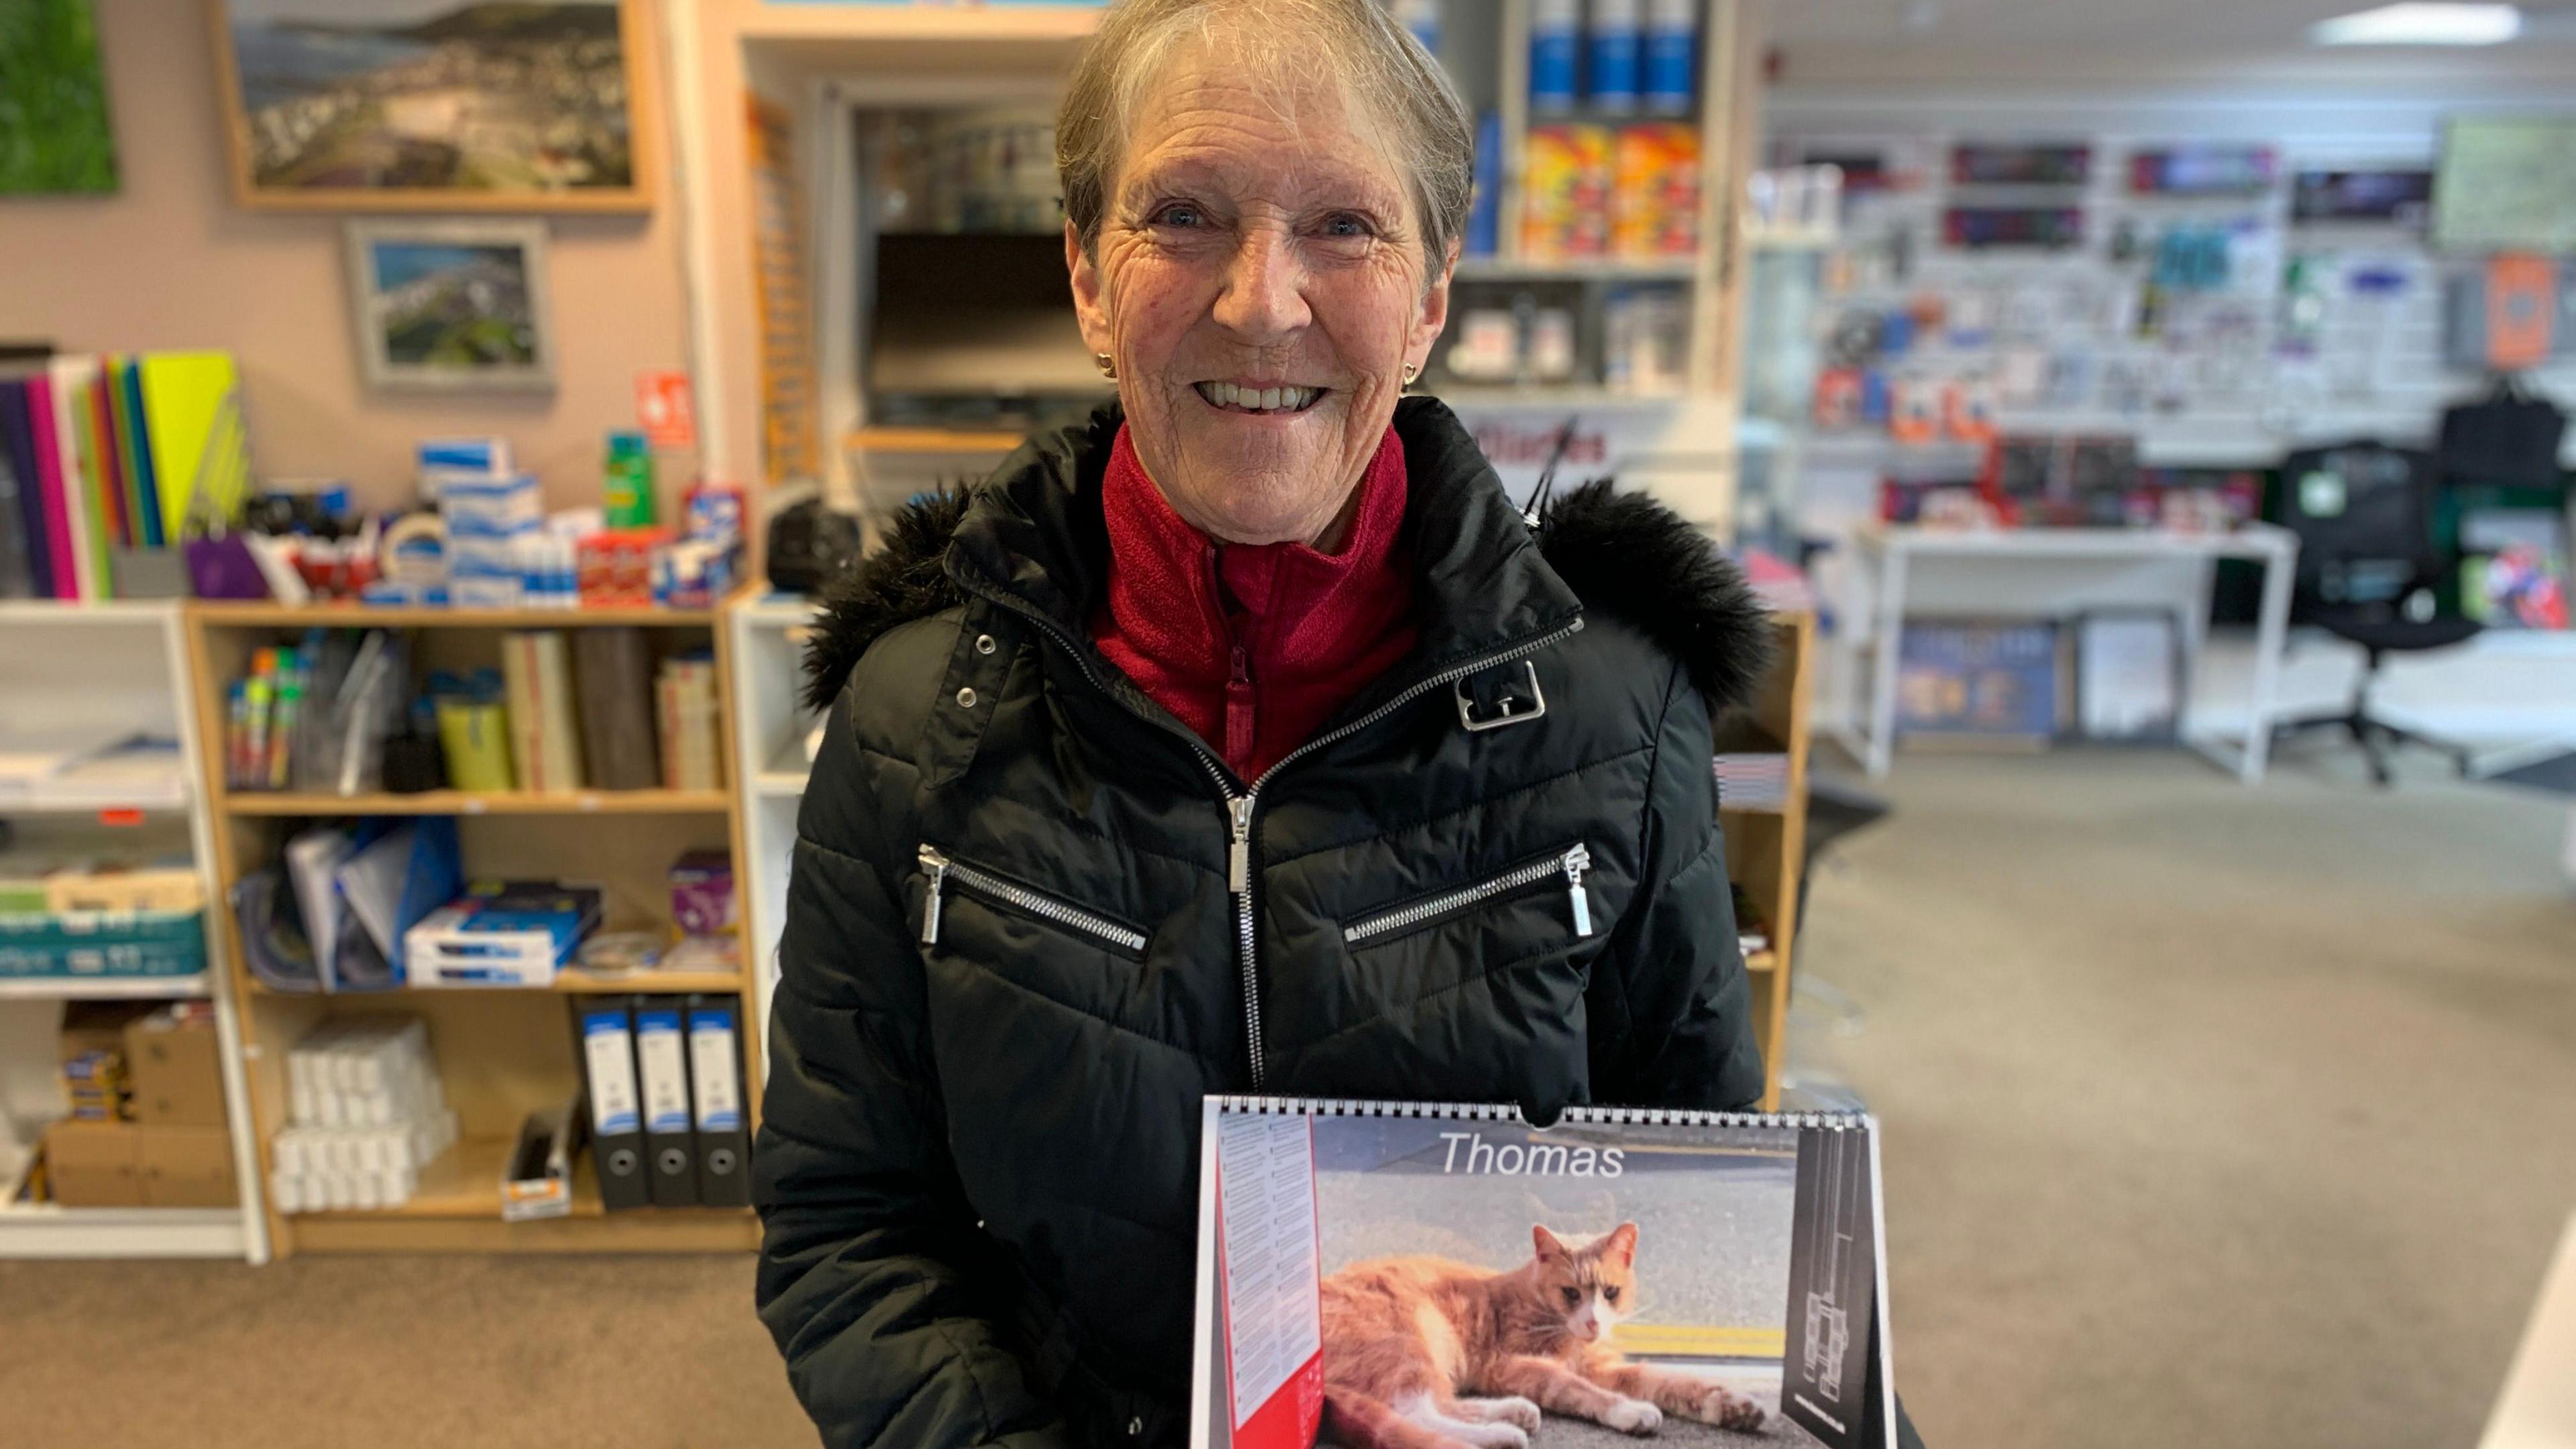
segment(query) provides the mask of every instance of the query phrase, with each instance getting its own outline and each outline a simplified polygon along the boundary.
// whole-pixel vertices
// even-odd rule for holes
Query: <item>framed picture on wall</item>
[[[293,209],[416,211],[639,211],[652,204],[654,109],[648,52],[652,10],[645,0],[545,0],[507,4],[480,0],[208,0],[235,194],[244,206]]]
[[[109,193],[117,190],[118,174],[92,0],[14,0],[0,7],[0,196]]]
[[[545,281],[545,225],[536,221],[351,221],[346,227],[353,311],[362,377],[374,387],[449,390],[543,390],[555,385]]]

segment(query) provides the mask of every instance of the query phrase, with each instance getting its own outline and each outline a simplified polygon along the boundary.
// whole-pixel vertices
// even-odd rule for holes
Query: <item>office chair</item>
[[[2464,777],[2472,770],[2469,749],[2407,729],[2371,713],[2370,698],[2386,656],[2454,647],[2481,632],[2476,620],[2436,615],[2431,604],[2447,564],[2433,543],[2430,497],[2436,466],[2427,454],[2367,440],[2291,453],[2282,467],[2282,522],[2300,539],[2291,620],[2316,626],[2363,649],[2365,661],[2350,704],[2342,711],[2280,721],[2273,726],[2276,739],[2317,730],[2342,730],[2362,749],[2376,784],[2390,785],[2389,753],[2394,746],[2417,745],[2450,756]]]

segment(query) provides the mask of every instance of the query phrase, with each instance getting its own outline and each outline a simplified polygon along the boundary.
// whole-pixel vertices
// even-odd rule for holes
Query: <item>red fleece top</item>
[[[1407,493],[1402,448],[1390,428],[1361,477],[1357,510],[1342,552],[1328,555],[1302,544],[1217,545],[1176,514],[1144,470],[1123,424],[1104,475],[1103,504],[1112,557],[1107,596],[1091,622],[1094,643],[1153,699],[1202,736],[1247,783],[1311,737],[1336,710],[1410,651],[1415,641],[1410,570],[1400,545]]]

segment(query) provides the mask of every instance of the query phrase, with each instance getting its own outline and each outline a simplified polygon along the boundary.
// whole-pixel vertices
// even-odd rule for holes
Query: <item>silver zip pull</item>
[[[1583,876],[1590,864],[1588,849],[1584,844],[1577,844],[1568,850],[1563,858],[1563,868],[1567,879],[1575,932],[1579,938],[1592,935],[1592,924],[1587,895],[1583,883]]]
[[[1255,800],[1251,793],[1238,797],[1229,797],[1227,802],[1231,823],[1231,835],[1229,851],[1229,890],[1240,895],[1250,890],[1250,858],[1249,837]]]
[[[942,894],[950,864],[948,858],[934,846],[924,843],[918,847],[918,861],[929,875],[920,945],[929,946],[937,944],[941,918]]]

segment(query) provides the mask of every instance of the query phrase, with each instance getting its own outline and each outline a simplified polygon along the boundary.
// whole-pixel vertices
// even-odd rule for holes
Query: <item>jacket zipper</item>
[[[1355,947],[1514,893],[1561,875],[1565,880],[1576,937],[1592,935],[1591,915],[1582,878],[1591,865],[1587,846],[1579,842],[1558,854],[1523,864],[1478,884],[1442,893],[1368,916],[1344,929],[1345,943]]]
[[[920,943],[926,947],[939,943],[944,888],[953,880],[957,886],[1133,953],[1141,953],[1148,943],[1145,934],[1105,917],[951,859],[934,846],[924,843],[918,849],[919,862],[929,877]]]
[[[1554,629],[1440,671],[1414,683],[1362,717],[1304,743],[1279,760],[1238,795],[1230,768],[1186,729],[1130,708],[1131,714],[1180,738],[1209,774],[1229,815],[1228,879],[1235,906],[1237,961],[1248,1036],[1247,1046],[1251,1084],[1257,1095],[1266,1085],[1252,887],[1251,832],[1259,790],[1291,762],[1367,728],[1423,694],[1492,667],[1530,656],[1581,631],[1584,621],[1579,614]],[[963,588],[1028,620],[1062,646],[1088,679],[1113,700],[1120,698],[1065,630],[1043,612],[1009,594],[962,575],[957,580]]]

